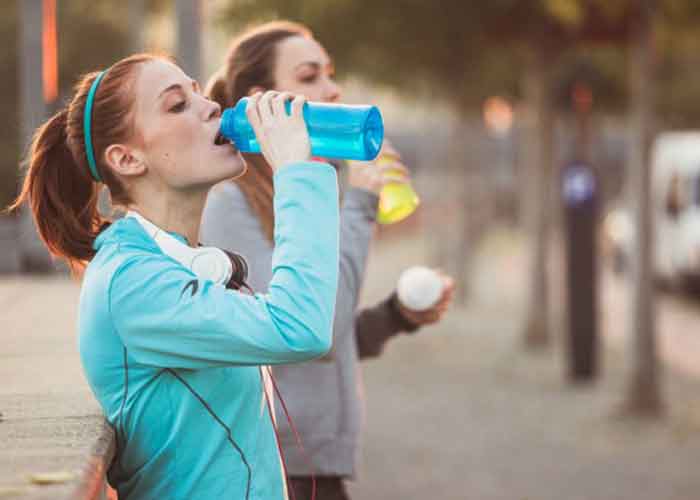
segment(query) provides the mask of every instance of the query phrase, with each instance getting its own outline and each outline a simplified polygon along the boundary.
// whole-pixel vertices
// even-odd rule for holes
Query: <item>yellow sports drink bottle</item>
[[[410,184],[406,183],[390,182],[385,185],[380,192],[377,217],[377,221],[382,224],[391,224],[402,220],[412,214],[420,203],[420,199]],[[383,165],[399,161],[398,157],[383,152],[375,162],[379,165]],[[392,175],[403,176],[403,172],[389,170],[386,175]]]

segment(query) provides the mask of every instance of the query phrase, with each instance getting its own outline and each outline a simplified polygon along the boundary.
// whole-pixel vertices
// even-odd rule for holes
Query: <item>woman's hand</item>
[[[260,144],[262,154],[274,172],[288,164],[306,161],[310,160],[310,141],[307,128],[303,118],[302,110],[306,99],[302,96],[293,97],[292,93],[269,91],[264,94],[257,93],[250,97],[246,110],[246,114]],[[285,102],[292,99],[291,115],[286,113]]]
[[[348,161],[348,183],[352,187],[378,194],[387,183],[410,183],[410,174],[407,168],[401,161],[400,155],[391,145],[386,139],[379,154],[374,160],[368,162],[352,161]]]
[[[454,281],[450,276],[438,271],[443,282],[443,288],[442,295],[437,303],[429,309],[422,311],[415,311],[407,308],[397,299],[398,308],[400,313],[406,320],[415,325],[421,326],[435,323],[441,320],[448,309],[453,297],[455,285]]]

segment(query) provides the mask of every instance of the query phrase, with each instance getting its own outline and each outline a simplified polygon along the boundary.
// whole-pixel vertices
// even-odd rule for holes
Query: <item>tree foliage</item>
[[[567,105],[568,88],[575,81],[584,81],[592,87],[598,107],[614,112],[625,110],[627,99],[626,49],[642,3],[638,0],[493,0],[486,2],[403,0],[336,0],[330,3],[324,0],[232,0],[218,20],[234,33],[248,23],[279,18],[291,19],[307,24],[335,59],[341,74],[353,72],[379,83],[390,85],[403,92],[430,91],[430,95],[448,100],[459,109],[468,109],[481,103],[484,97],[494,94],[518,95],[520,78],[532,48],[547,52],[556,68],[558,86],[553,90],[560,105]],[[700,73],[693,61],[700,45],[700,37],[696,28],[700,15],[700,3],[693,0],[659,0],[660,5],[657,27],[661,65],[659,69],[660,87],[658,106],[662,120],[672,125],[690,126],[700,120],[700,100],[695,99],[696,78]]]

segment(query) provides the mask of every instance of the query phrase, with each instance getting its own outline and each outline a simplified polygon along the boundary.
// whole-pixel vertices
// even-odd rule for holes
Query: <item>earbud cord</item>
[[[260,367],[266,370],[272,384],[274,392],[281,404],[286,418],[294,435],[296,443],[309,469],[312,483],[312,491],[311,500],[316,500],[316,482],[313,465],[303,446],[299,432],[294,424],[271,370],[270,367]],[[294,488],[288,479],[286,462],[281,445],[278,429],[272,414],[273,410],[268,397],[267,391],[264,391],[265,397],[274,431],[285,477],[288,487],[291,492],[292,500],[296,500]]]

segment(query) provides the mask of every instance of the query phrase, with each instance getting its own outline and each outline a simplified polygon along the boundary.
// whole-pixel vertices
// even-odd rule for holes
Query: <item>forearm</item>
[[[126,348],[138,362],[156,366],[195,369],[219,366],[287,363],[305,361],[325,354],[331,346],[333,313],[336,296],[338,265],[338,198],[335,171],[321,164],[301,164],[287,167],[275,175],[276,245],[273,256],[272,279],[268,293],[252,296],[228,290],[196,275],[159,252],[140,252],[125,260],[114,273],[109,286],[109,299],[111,319]]]
[[[397,302],[396,294],[394,293],[383,301],[372,307],[366,308],[358,313],[355,320],[357,348],[360,359],[374,358],[381,354],[387,341],[400,333],[416,331],[419,326],[409,322],[401,315]]]
[[[275,223],[275,246],[272,257],[272,278],[267,292],[264,296],[272,316],[282,324],[300,324],[302,331],[305,327],[314,336],[327,337],[330,346],[338,279],[339,238],[338,233],[339,220],[337,183],[335,171],[327,165],[308,163],[284,168],[274,175],[275,188],[274,207],[276,216]],[[315,185],[309,186],[313,177]],[[305,190],[308,195],[300,196]]]

